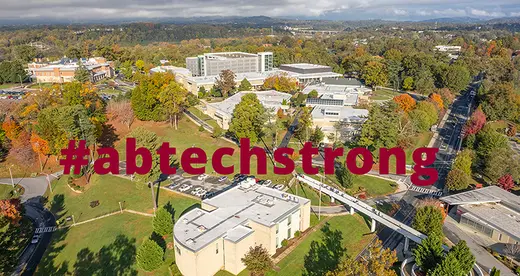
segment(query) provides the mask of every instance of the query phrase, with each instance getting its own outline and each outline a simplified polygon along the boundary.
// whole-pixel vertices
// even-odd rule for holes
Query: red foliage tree
[[[396,102],[400,109],[405,112],[408,112],[414,109],[416,105],[416,101],[408,94],[401,94],[403,95],[395,96],[393,99],[394,102]]]
[[[3,200],[0,200],[0,216],[5,218],[11,223],[15,225],[19,225],[18,224],[21,219],[21,207],[20,200],[18,199],[7,199]]]
[[[498,186],[507,191],[509,191],[514,187],[514,183],[513,178],[511,174],[506,174],[498,179]]]
[[[479,106],[472,115],[470,119],[464,128],[465,130],[465,135],[475,134],[479,132],[484,126],[486,123],[486,117],[484,113]]]
[[[508,127],[507,134],[507,136],[514,137],[516,134],[517,130],[516,125],[512,124],[511,123]]]

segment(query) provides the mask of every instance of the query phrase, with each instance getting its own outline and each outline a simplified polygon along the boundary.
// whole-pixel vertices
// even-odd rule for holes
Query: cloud
[[[148,18],[192,17],[203,16],[251,16],[260,15],[284,17],[294,17],[347,20],[368,19],[421,19],[439,17],[453,17],[464,16],[485,17],[516,16],[520,15],[520,5],[517,0],[463,0],[456,2],[449,0],[304,0],[157,0],[27,0],[20,1],[6,0],[0,0],[0,19],[39,18],[44,18],[78,20],[101,19]]]

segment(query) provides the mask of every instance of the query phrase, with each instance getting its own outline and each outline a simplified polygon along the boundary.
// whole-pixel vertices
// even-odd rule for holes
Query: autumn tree
[[[478,107],[473,113],[468,121],[464,127],[465,136],[466,135],[477,134],[484,126],[486,123],[486,117],[484,113],[480,107]]]
[[[455,96],[451,91],[449,88],[441,88],[443,89],[438,89],[437,92],[441,97],[443,101],[445,107],[446,107],[450,106],[453,102],[455,98]]]
[[[129,129],[133,122],[135,117],[134,112],[132,108],[130,100],[122,100],[120,101],[110,101],[107,106],[106,111],[107,109],[107,113],[111,118],[111,119],[123,124]]]
[[[465,149],[459,153],[455,158],[455,159],[453,163],[452,169],[456,169],[461,171],[465,173],[466,175],[470,176],[471,174],[471,170],[473,162],[473,158],[474,152],[470,149]]]
[[[364,80],[365,84],[370,86],[374,88],[378,86],[383,86],[387,83],[388,79],[386,68],[384,64],[378,61],[369,61],[362,69],[361,74],[362,72],[362,79]]]
[[[309,92],[308,95],[309,98],[317,98],[319,96],[317,91],[315,90],[313,90]]]
[[[312,120],[312,112],[311,108],[307,107],[303,107],[300,116],[298,120],[298,124],[295,131],[295,136],[299,139],[305,141],[309,141],[311,132]]]
[[[368,271],[368,275],[389,276],[395,276],[396,274],[392,268],[394,263],[398,261],[396,252],[394,249],[393,251],[388,248],[383,248],[381,240],[377,239],[373,244],[371,244],[368,250],[368,256],[363,259],[365,266]]]
[[[469,176],[464,172],[458,169],[453,169],[448,173],[446,183],[447,188],[451,191],[455,191],[464,190],[468,188],[469,184]]]
[[[215,86],[219,89],[222,94],[222,95],[225,99],[229,94],[231,92],[232,92],[236,85],[235,78],[236,76],[231,70],[227,69],[222,71],[221,72],[215,82]]]
[[[409,113],[411,119],[416,129],[420,132],[428,131],[438,120],[438,111],[434,104],[430,102],[426,101],[420,101],[417,105],[417,107]]]
[[[511,174],[508,174],[504,175],[498,179],[498,186],[507,191],[509,191],[514,187],[514,183],[513,178]]]
[[[41,155],[42,155],[46,156],[50,154],[50,150],[49,145],[47,141],[43,139],[34,132],[31,135],[30,142],[33,150],[38,156],[40,164],[40,170],[43,170],[42,160],[41,159]]]
[[[15,225],[18,225],[22,217],[21,214],[22,209],[22,205],[20,204],[20,200],[15,198],[11,198],[13,199],[8,199],[0,200],[0,217],[5,219],[11,223]]]
[[[269,77],[265,79],[262,88],[265,90],[273,89],[277,91],[289,93],[294,93],[298,91],[298,83],[296,79],[291,77],[286,73],[279,73],[281,74],[276,74]]]
[[[249,250],[241,260],[242,262],[251,273],[252,276],[259,275],[263,275],[274,267],[274,263],[270,255],[266,249],[261,245],[259,245],[254,247],[250,247]]]
[[[173,81],[160,91],[158,96],[160,101],[163,106],[164,111],[169,118],[170,124],[176,128],[174,129],[178,129],[178,117],[184,110],[188,105],[187,97],[188,91],[182,86],[178,82]]]
[[[132,90],[131,97],[131,104],[136,117],[141,120],[150,121],[164,121],[164,109],[159,97],[160,92],[166,88],[175,78],[173,74],[169,73],[155,73],[150,76],[142,76],[138,85]]]
[[[433,103],[434,103],[436,107],[440,110],[444,109],[444,103],[441,96],[439,94],[435,93],[431,93],[429,96],[429,100]]]
[[[398,96],[394,96],[393,101],[397,103],[398,107],[403,111],[407,113],[414,109],[416,105],[416,101],[408,94],[402,94]]]

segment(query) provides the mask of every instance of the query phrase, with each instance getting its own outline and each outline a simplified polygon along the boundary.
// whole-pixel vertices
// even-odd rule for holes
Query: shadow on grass
[[[329,272],[333,271],[338,268],[342,258],[346,255],[346,249],[342,245],[343,236],[341,230],[331,230],[329,223],[326,223],[321,229],[322,236],[320,241],[312,241],[310,249],[304,258],[304,268],[303,275],[310,276],[320,276],[325,275]]]
[[[74,270],[73,275],[137,275],[137,271],[132,267],[135,262],[136,249],[135,245],[136,239],[130,239],[124,235],[118,235],[113,243],[104,246],[96,253],[92,252],[89,248],[83,248],[78,252],[76,261],[73,266]]]

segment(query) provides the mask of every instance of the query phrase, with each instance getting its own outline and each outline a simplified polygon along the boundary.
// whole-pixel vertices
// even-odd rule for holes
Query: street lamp
[[[9,171],[12,184],[13,189],[15,185],[14,182],[13,176],[12,174],[11,167],[13,167],[13,165],[11,165],[8,167]]]
[[[48,183],[49,191],[50,189],[51,194],[53,194],[52,187],[51,182],[50,184],[49,174],[44,172],[41,172],[41,174],[45,174],[46,175],[46,179]]]

